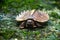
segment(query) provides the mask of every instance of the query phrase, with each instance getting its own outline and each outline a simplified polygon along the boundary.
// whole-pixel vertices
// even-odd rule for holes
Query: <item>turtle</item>
[[[49,19],[49,15],[46,13],[40,10],[36,10],[34,9],[32,10],[26,10],[25,12],[25,10],[18,15],[16,16],[16,20],[18,23],[19,28],[23,28],[21,29],[26,28],[31,28],[42,27],[43,25],[47,25],[45,24],[47,23]]]

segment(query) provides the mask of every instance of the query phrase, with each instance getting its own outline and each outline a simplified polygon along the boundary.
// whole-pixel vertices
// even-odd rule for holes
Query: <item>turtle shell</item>
[[[23,21],[29,19],[33,19],[34,21],[41,22],[45,22],[49,20],[49,15],[46,13],[42,11],[38,10],[26,10],[28,11],[24,11],[19,14],[16,18],[17,21]]]

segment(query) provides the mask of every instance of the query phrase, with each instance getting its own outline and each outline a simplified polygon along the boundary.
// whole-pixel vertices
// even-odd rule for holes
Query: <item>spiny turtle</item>
[[[46,24],[46,23],[49,19],[49,15],[42,11],[38,10],[34,10],[36,9],[33,10],[29,10],[21,12],[18,16],[17,14],[16,21],[19,22],[19,27],[22,28],[33,28],[40,27]]]

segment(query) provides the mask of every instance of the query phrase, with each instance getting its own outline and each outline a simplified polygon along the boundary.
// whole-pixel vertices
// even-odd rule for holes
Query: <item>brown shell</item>
[[[43,12],[38,10],[39,11],[36,11],[33,15],[34,18],[32,18],[36,21],[41,22],[45,22],[49,20],[49,15]]]
[[[45,22],[49,20],[49,15],[43,12],[44,11],[36,10],[32,10],[28,11],[22,12],[22,14],[17,17],[16,18],[17,21],[23,21],[28,19],[32,19],[39,22]]]

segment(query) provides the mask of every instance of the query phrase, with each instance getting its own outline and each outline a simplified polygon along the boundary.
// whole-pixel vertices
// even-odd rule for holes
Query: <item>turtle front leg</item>
[[[24,27],[24,22],[22,22],[19,27],[19,28],[23,29]]]
[[[33,28],[37,27],[35,24],[35,22],[33,22]]]
[[[43,25],[39,24],[41,23],[35,22],[35,24],[37,27],[41,27]]]

